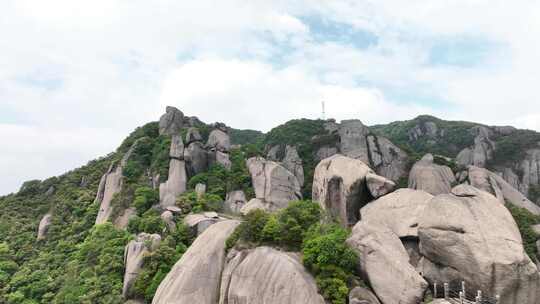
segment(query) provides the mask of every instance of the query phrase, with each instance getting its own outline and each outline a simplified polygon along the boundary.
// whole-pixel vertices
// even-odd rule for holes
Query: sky
[[[114,150],[133,129],[147,122],[158,120],[167,105],[176,106],[186,114],[208,122],[221,121],[233,127],[266,131],[293,118],[321,118],[321,101],[326,103],[326,116],[338,119],[358,118],[368,125],[413,118],[421,114],[431,114],[446,119],[468,120],[493,125],[507,125],[540,130],[540,103],[537,97],[540,77],[540,1],[466,0],[334,0],[330,1],[310,0],[213,0],[182,1],[174,0],[1,0],[0,5],[0,176],[0,195],[17,191],[23,181],[58,175]]]

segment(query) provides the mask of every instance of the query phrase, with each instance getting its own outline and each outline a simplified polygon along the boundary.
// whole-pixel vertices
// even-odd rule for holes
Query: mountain
[[[537,269],[540,216],[540,133],[508,127],[488,126],[471,122],[449,121],[424,115],[411,120],[367,127],[359,120],[292,120],[265,133],[253,130],[238,130],[219,123],[207,124],[170,106],[160,119],[135,129],[115,151],[58,177],[24,182],[18,192],[0,198],[0,303],[191,303],[418,303],[438,296],[433,283],[466,281],[471,290],[482,290],[486,298],[500,295],[502,304],[535,303],[540,299],[540,274]]]

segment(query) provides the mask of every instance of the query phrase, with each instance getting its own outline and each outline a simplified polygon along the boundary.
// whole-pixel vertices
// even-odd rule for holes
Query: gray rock
[[[210,149],[212,148],[218,150],[216,151],[226,152],[230,151],[230,139],[229,135],[225,132],[219,129],[214,129],[209,135],[208,141],[207,142],[206,147]]]
[[[340,127],[338,131],[340,138],[340,145],[339,149],[341,153],[351,158],[358,159],[369,165],[370,161],[368,154],[368,148],[366,138],[369,134],[369,129],[365,126],[364,126],[360,120],[345,120],[341,122]]]
[[[418,237],[418,226],[419,220],[429,202],[434,197],[425,191],[408,189],[403,188],[382,197],[364,206],[360,211],[362,221],[367,221],[385,227],[389,229],[400,238],[413,237]]]
[[[140,233],[134,240],[130,241],[125,248],[124,257],[125,272],[124,277],[122,293],[124,299],[128,299],[130,296],[130,290],[133,284],[142,270],[145,254],[149,253],[157,249],[161,241],[160,235],[156,234],[152,234]]]
[[[468,183],[477,188],[495,195],[501,204],[507,202],[522,208],[524,208],[536,215],[540,215],[540,207],[527,199],[524,195],[510,185],[500,176],[486,169],[473,166],[468,166]]]
[[[424,121],[426,122],[421,122],[419,123],[413,128],[408,131],[409,140],[412,141],[416,141],[422,138],[428,137],[427,138],[435,139],[439,138],[442,134],[442,130],[439,130],[439,129],[436,123],[432,121]]]
[[[225,212],[228,212],[232,214],[239,214],[241,209],[247,202],[246,197],[244,191],[240,190],[234,190],[236,191],[231,191],[226,195],[226,199],[224,205]]]
[[[52,215],[49,213],[48,213],[44,215],[40,221],[38,229],[37,240],[43,240],[45,239],[50,226],[52,223]]]
[[[220,151],[216,151],[215,154],[215,159],[216,163],[220,164],[225,168],[230,171],[232,164],[229,158],[229,154],[228,153],[224,153]]]
[[[184,119],[184,115],[181,111],[174,107],[168,106],[166,108],[166,113],[160,117],[159,126],[159,135],[175,135],[179,134],[183,126]]]
[[[325,146],[319,148],[316,153],[315,158],[316,161],[320,161],[324,159],[332,156],[339,153],[337,152],[339,152],[337,147],[331,147]]]
[[[369,150],[369,154],[371,159],[370,164],[373,169],[379,174],[392,180],[397,181],[400,177],[405,176],[408,162],[408,155],[389,140],[380,136],[369,135],[367,139]]]
[[[382,176],[372,173],[368,173],[366,176],[366,184],[368,189],[370,193],[374,198],[378,198],[387,194],[391,192],[395,189],[396,185],[394,182]]]
[[[450,193],[452,186],[456,181],[455,177],[452,171],[449,167],[435,164],[431,154],[426,154],[422,159],[415,163],[410,172],[409,177],[409,183],[408,187],[414,189],[423,190],[431,194],[436,195],[446,193]]]
[[[240,210],[240,214],[244,215],[248,214],[250,211],[258,209],[271,212],[276,210],[271,204],[267,204],[263,199],[254,198],[247,202]]]
[[[474,289],[482,290],[487,295],[501,295],[501,303],[508,304],[535,304],[540,296],[540,274],[536,266],[525,253],[520,233],[514,220],[506,208],[492,195],[468,185],[460,185],[452,189],[452,194],[445,194],[437,196],[430,201],[419,221],[419,228],[420,250],[423,257],[431,262],[432,267],[425,267],[421,270],[424,276],[432,282],[441,282],[441,273],[449,275],[454,271]]]
[[[195,187],[195,191],[197,195],[197,199],[199,200],[205,195],[206,191],[206,185],[201,183],[197,183]]]
[[[112,213],[111,202],[115,194],[119,193],[121,191],[123,182],[122,166],[115,163],[111,165],[107,173],[102,177],[96,198],[96,202],[100,203],[100,207],[97,215],[95,224],[102,224],[109,220],[111,213]]]
[[[475,136],[474,145],[471,147],[466,148],[459,153],[456,158],[457,165],[465,166],[472,165],[480,167],[485,167],[487,161],[491,160],[495,149],[495,144],[490,138],[493,134],[492,130],[487,127],[481,126],[475,126],[471,130]]]
[[[172,135],[171,139],[171,143],[169,156],[174,159],[183,160],[184,158],[184,147],[181,135],[177,134],[176,135]]]
[[[231,254],[222,276],[220,298],[219,304],[234,303],[254,303],[277,304],[325,304],[324,298],[317,293],[317,286],[314,279],[304,268],[299,260],[288,254],[269,247],[259,247],[252,250]]]
[[[195,303],[200,304],[213,304],[218,303],[219,299],[221,276],[224,268],[225,260],[225,243],[227,239],[238,225],[239,221],[224,221],[211,226],[199,236],[183,255],[163,280],[159,286],[152,302],[154,304],[191,304]]]
[[[496,132],[503,135],[510,135],[516,131],[517,130],[515,127],[509,126],[492,126],[491,129],[492,129]]]
[[[191,214],[187,215],[184,219],[184,223],[191,228],[193,232],[197,235],[201,234],[212,225],[224,220],[226,218],[219,217],[217,213],[213,212],[214,213],[204,212],[206,213]]]
[[[295,175],[301,187],[304,183],[304,171],[302,161],[297,151],[296,147],[287,145],[285,148],[285,156],[282,161],[283,166]]]
[[[186,137],[186,144],[190,145],[188,144],[195,142],[202,142],[203,139],[200,133],[198,128],[192,127],[190,127],[187,132]]]
[[[168,230],[171,232],[175,232],[176,230],[176,224],[174,220],[174,216],[172,212],[168,210],[165,210],[160,216],[167,226]]]
[[[349,304],[380,304],[380,302],[376,296],[368,289],[361,287],[355,287],[350,291],[349,296]]]
[[[126,229],[128,225],[130,219],[136,216],[137,214],[137,210],[133,207],[132,207],[125,209],[114,221],[114,226],[119,229]]]
[[[300,185],[297,179],[292,173],[282,166],[277,163],[258,157],[253,157],[246,161],[247,166],[250,173],[256,197],[265,203],[271,205],[270,209],[279,209],[287,207],[288,203],[302,198]]]
[[[168,180],[160,185],[159,192],[160,200],[160,204],[162,207],[166,207],[175,205],[178,196],[186,191],[187,177],[185,165],[185,161],[180,160],[176,159],[170,159],[169,172]]]
[[[396,234],[386,227],[370,223],[366,221],[362,221],[354,226],[351,236],[347,240],[347,244],[357,252],[359,256],[359,268],[382,303],[392,303],[415,304],[419,303],[423,298],[424,293],[428,286],[427,282],[417,273],[415,269],[409,262],[409,255]]]
[[[535,233],[540,236],[540,224],[536,224],[538,225],[533,225],[532,228]]]
[[[56,190],[54,186],[50,186],[46,192],[45,191],[45,196],[49,196],[48,197],[53,195],[54,194]]]
[[[312,199],[320,204],[322,209],[328,211],[339,219],[344,226],[353,225],[359,220],[359,209],[373,199],[366,185],[366,175],[374,172],[365,164],[359,160],[340,155],[335,155],[320,162],[315,169],[312,193]]]
[[[208,170],[209,162],[209,157],[208,152],[204,149],[204,145],[200,142],[191,142],[184,151],[184,159],[186,162],[187,169],[190,176],[193,176],[200,173],[204,172]]]

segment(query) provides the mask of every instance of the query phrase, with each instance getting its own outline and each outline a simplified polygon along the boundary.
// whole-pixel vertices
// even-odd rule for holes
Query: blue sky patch
[[[495,53],[499,51],[502,47],[499,43],[481,38],[465,37],[454,37],[452,38],[437,39],[432,46],[430,50],[429,60],[429,64],[434,65],[445,65],[461,67],[475,67],[483,64]]]
[[[378,42],[378,38],[374,33],[356,28],[355,28],[349,24],[333,21],[323,18],[319,15],[312,15],[299,18],[309,27],[312,36],[316,41],[321,43],[330,41],[348,44],[360,49],[364,49],[377,44]]]

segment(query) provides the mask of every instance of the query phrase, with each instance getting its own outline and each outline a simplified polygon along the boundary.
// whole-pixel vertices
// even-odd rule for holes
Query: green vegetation
[[[529,199],[537,204],[540,203],[540,185],[533,185],[529,187],[528,195]]]
[[[316,164],[314,158],[315,154],[319,147],[324,145],[326,141],[321,141],[318,143],[313,143],[311,139],[315,136],[323,136],[327,133],[324,128],[324,120],[319,120],[299,119],[297,120],[292,120],[271,130],[271,131],[265,135],[264,144],[269,146],[280,145],[293,145],[297,147],[298,153],[303,162],[305,179],[304,186],[302,190],[304,198],[308,199],[311,198],[313,175]]]
[[[540,257],[536,246],[536,242],[539,238],[532,228],[533,225],[540,224],[540,216],[537,216],[531,213],[527,210],[513,205],[507,202],[506,206],[514,218],[517,224],[521,234],[523,240],[523,244],[528,255],[534,260],[535,257]]]
[[[349,234],[348,230],[342,228],[336,224],[321,224],[322,214],[318,204],[308,201],[290,202],[288,207],[274,214],[271,214],[261,210],[253,210],[246,215],[243,221],[227,241],[227,248],[231,248],[239,243],[253,247],[261,245],[275,246],[302,252],[304,264],[314,275],[322,295],[333,304],[345,304],[355,270],[357,257],[353,250],[346,245],[345,241]]]
[[[501,136],[494,139],[496,147],[490,166],[503,165],[512,165],[524,159],[527,150],[535,147],[539,147],[540,139],[540,133],[529,130],[515,130],[512,134],[505,136]]]
[[[182,212],[186,214],[190,212],[197,213],[205,211],[213,211],[217,212],[222,211],[223,207],[223,200],[220,196],[215,194],[207,193],[198,198],[196,192],[190,191],[182,194],[177,200],[177,205],[184,211]]]
[[[257,144],[261,144],[264,138],[264,133],[254,130],[245,130],[235,129],[231,128],[229,134],[230,134],[231,144],[236,145]]]

